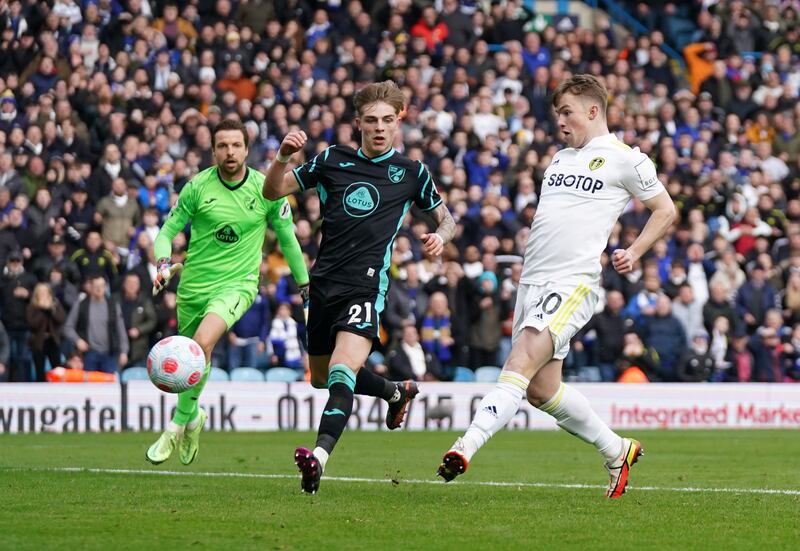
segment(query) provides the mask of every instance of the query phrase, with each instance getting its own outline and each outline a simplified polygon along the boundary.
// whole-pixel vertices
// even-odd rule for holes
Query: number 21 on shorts
[[[361,304],[352,304],[349,309],[348,313],[349,317],[347,324],[355,326],[358,329],[363,329],[372,325],[372,303],[368,301],[363,303],[363,308]]]

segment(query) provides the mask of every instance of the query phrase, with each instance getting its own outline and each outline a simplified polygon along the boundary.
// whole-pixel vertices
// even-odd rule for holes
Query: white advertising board
[[[586,396],[597,413],[612,427],[623,429],[663,428],[800,428],[800,385],[786,384],[575,384]],[[146,381],[134,381],[124,386],[115,383],[37,384],[0,384],[0,433],[35,432],[110,432],[124,430],[162,430],[169,422],[177,397],[162,393]],[[207,429],[231,431],[315,430],[327,399],[327,391],[314,389],[306,383],[253,383],[212,381],[199,400],[209,414]],[[429,430],[466,429],[481,398],[493,388],[494,384],[456,383],[421,383],[421,393],[409,408],[404,430]],[[357,396],[349,426],[350,430],[384,430],[385,402],[371,397]],[[509,425],[510,429],[556,429],[555,420],[524,402],[523,407]]]

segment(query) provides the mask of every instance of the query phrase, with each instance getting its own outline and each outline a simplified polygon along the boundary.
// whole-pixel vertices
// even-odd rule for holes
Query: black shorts
[[[380,315],[384,309],[385,297],[382,293],[366,288],[349,285],[324,279],[312,278],[310,282],[310,295],[308,329],[308,354],[313,355],[329,355],[334,351],[336,335],[339,331],[347,331],[374,340],[379,338]]]

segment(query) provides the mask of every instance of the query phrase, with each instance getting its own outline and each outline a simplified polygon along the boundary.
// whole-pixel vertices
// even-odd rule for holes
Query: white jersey
[[[600,257],[607,244],[610,233],[623,210],[633,196],[643,200],[653,198],[664,190],[652,161],[637,148],[632,149],[620,141],[611,133],[591,139],[582,149],[566,148],[556,153],[542,180],[538,205],[526,248],[521,282],[538,286],[548,282],[598,282],[601,270]]]

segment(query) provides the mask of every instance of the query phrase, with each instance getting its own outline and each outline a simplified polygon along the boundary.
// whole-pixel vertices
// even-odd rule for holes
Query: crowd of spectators
[[[0,0],[0,321],[0,380],[43,380],[47,364],[113,371],[143,363],[150,344],[177,331],[174,284],[162,297],[149,296],[155,270],[152,241],[182,186],[211,160],[210,129],[226,116],[244,120],[250,137],[249,166],[265,170],[288,130],[301,127],[309,136],[305,159],[333,143],[358,146],[351,96],[366,82],[391,78],[401,86],[409,102],[396,149],[428,165],[459,227],[441,262],[423,258],[418,237],[428,229],[426,218],[410,215],[401,228],[392,257],[392,285],[384,320],[382,354],[373,356],[372,367],[399,377],[448,380],[455,366],[501,365],[510,347],[511,318],[524,247],[535,211],[542,174],[560,143],[551,113],[551,91],[568,74],[585,71],[601,77],[609,89],[608,126],[621,140],[651,156],[680,213],[679,222],[630,275],[618,276],[603,255],[603,295],[595,317],[576,339],[565,366],[572,377],[613,381],[635,367],[652,381],[794,381],[800,379],[800,111],[800,27],[794,2],[693,2],[687,12],[670,3],[630,4],[649,32],[628,36],[601,14],[572,30],[556,30],[517,1],[419,1],[203,0],[176,3],[151,0]],[[214,363],[224,368],[280,365],[304,368],[302,301],[272,235],[266,236],[261,289],[255,303],[215,352]],[[319,249],[320,199],[311,193],[292,197],[298,240],[311,265]],[[647,221],[647,209],[634,201],[613,230],[608,250],[629,245]],[[657,18],[679,15],[690,24],[664,36]],[[686,72],[661,47],[678,46],[685,56]],[[189,232],[174,240],[177,260],[185,253]]]

